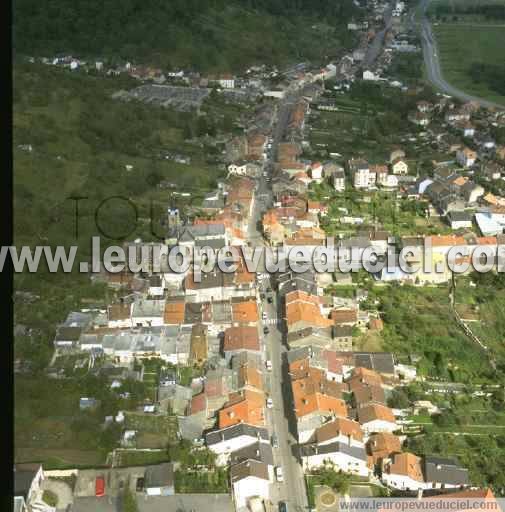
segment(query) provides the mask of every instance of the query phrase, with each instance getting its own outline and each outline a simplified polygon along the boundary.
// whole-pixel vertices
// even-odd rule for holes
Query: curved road
[[[435,87],[447,94],[455,97],[466,102],[472,101],[479,103],[482,107],[492,108],[505,109],[505,106],[500,104],[479,98],[466,93],[449,84],[443,77],[439,60],[436,42],[429,22],[425,14],[430,0],[422,0],[421,5],[423,16],[421,23],[421,36],[424,60],[428,78]]]

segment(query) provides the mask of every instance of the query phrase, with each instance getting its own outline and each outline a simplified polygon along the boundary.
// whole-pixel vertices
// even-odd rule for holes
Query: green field
[[[503,57],[503,43],[505,39],[505,26],[464,25],[442,23],[434,26],[434,30],[440,54],[441,65],[444,77],[450,84],[468,93],[505,105],[505,95],[504,82],[500,77],[505,76],[505,61]],[[484,66],[483,71],[476,68],[478,64]]]

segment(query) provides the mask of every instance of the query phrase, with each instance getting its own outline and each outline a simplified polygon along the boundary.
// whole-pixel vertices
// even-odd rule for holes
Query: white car
[[[267,398],[266,404],[269,409],[273,408],[273,402],[272,398]]]
[[[276,478],[278,482],[283,482],[283,472],[282,467],[278,466],[275,467],[275,472]]]
[[[262,312],[262,318],[263,320],[267,320],[268,316],[267,318],[267,314],[264,310],[264,312]]]
[[[270,371],[272,370],[272,364],[271,360],[267,360],[265,364],[267,370]]]

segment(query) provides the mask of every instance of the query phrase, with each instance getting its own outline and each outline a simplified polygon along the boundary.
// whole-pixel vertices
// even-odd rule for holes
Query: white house
[[[231,89],[235,88],[235,80],[233,76],[231,75],[225,74],[218,77],[217,83],[223,88]]]
[[[353,177],[353,183],[355,188],[369,188],[375,185],[376,181],[376,173],[371,171],[368,163],[364,160],[351,160],[349,163],[349,168]]]
[[[247,165],[248,164],[245,163],[241,164],[231,164],[228,166],[228,170],[229,174],[234,175],[245,176],[247,173]]]
[[[398,158],[391,163],[391,169],[394,175],[404,175],[408,174],[408,165],[404,159]]]
[[[230,472],[231,481],[236,509],[246,507],[250,498],[259,497],[266,500],[270,497],[269,491],[270,483],[272,479],[267,464],[253,460],[247,460],[231,467]]]
[[[359,423],[355,421],[345,418],[335,418],[337,419],[324,424],[316,429],[313,439],[314,443],[320,446],[338,443],[360,448],[364,448],[364,433]]]
[[[367,463],[367,455],[364,447],[351,446],[347,444],[337,442],[323,445],[312,444],[300,446],[300,456],[302,461],[302,465],[305,471],[327,465],[331,465],[337,471],[365,477],[369,477],[369,469]]]
[[[466,147],[462,149],[457,151],[456,158],[457,162],[465,168],[470,167],[474,165],[477,157],[477,153]]]
[[[132,304],[131,315],[131,322],[134,327],[147,327],[162,326],[164,323],[164,318],[165,300],[153,299],[140,299]]]
[[[370,81],[376,81],[378,80],[378,76],[372,71],[368,70],[364,70],[363,73],[362,78],[363,76],[363,80]]]
[[[422,470],[421,458],[409,453],[406,452],[402,453],[396,453],[392,455],[391,459],[385,459],[383,463],[382,480],[385,485],[394,489],[416,491],[425,489],[429,487],[425,482]]]
[[[367,434],[375,433],[388,432],[392,433],[398,429],[398,425],[396,423],[394,415],[391,409],[383,405],[376,404],[372,404],[358,409],[358,419],[364,432]]]
[[[245,423],[241,423],[222,429],[208,432],[205,437],[205,441],[208,449],[218,455],[218,463],[225,464],[231,453],[254,444],[258,442],[269,443],[270,441],[267,429],[250,425]]]
[[[343,169],[339,169],[341,170],[337,170],[332,174],[332,178],[331,178],[334,189],[336,191],[340,192],[345,190],[345,174]]]
[[[310,176],[313,180],[317,182],[322,182],[323,166],[321,162],[315,162],[311,164],[310,169]]]

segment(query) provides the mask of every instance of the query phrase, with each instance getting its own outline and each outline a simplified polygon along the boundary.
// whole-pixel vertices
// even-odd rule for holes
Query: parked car
[[[268,317],[266,312],[262,312],[262,318],[263,320],[267,320]]]
[[[272,297],[268,297],[267,300],[268,303],[271,304],[272,304],[273,300]]]
[[[268,335],[269,333],[270,332],[268,327],[266,325],[263,330],[264,334],[264,335]]]
[[[265,363],[266,369],[269,371],[273,370],[272,369],[272,364],[271,360],[267,360]]]
[[[276,478],[278,482],[282,482],[284,481],[283,476],[283,472],[282,467],[278,466],[275,467],[275,472]]]
[[[273,408],[273,402],[272,398],[268,397],[266,402],[267,408]]]
[[[282,501],[281,500],[278,504],[279,512],[288,512],[288,508],[286,502]]]
[[[278,439],[276,435],[277,434],[273,434],[271,438],[271,443],[273,448],[278,448]]]

